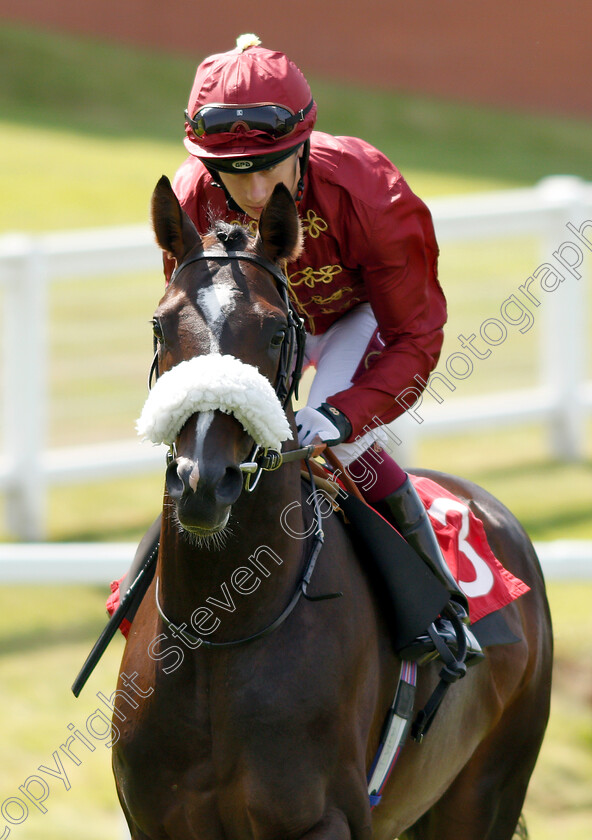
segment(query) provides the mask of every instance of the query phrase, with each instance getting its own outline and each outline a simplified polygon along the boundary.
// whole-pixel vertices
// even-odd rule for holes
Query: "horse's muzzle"
[[[178,519],[182,527],[189,532],[205,535],[214,533],[224,527],[228,519],[231,507],[239,497],[243,486],[243,475],[238,465],[207,462],[200,464],[185,457],[177,457],[170,461],[166,471],[166,486],[169,497],[175,504]]]

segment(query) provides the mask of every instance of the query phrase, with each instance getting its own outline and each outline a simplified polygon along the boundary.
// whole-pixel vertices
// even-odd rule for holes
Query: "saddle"
[[[437,640],[431,639],[428,629],[448,603],[449,593],[390,522],[363,500],[355,484],[340,470],[337,484],[327,468],[312,461],[317,487],[332,499],[335,511],[341,516],[364,562],[364,568],[374,589],[397,652],[405,651],[417,637],[424,636],[428,645],[438,647]],[[452,510],[450,517],[431,519],[446,561],[457,580],[475,580],[472,590],[476,596],[468,596],[472,631],[483,648],[495,645],[516,643],[520,640],[509,628],[500,610],[529,590],[528,586],[503,568],[489,547],[482,524],[468,507],[444,488],[427,478],[418,478],[411,475],[412,479],[428,511]],[[454,652],[456,641],[453,635],[444,641]],[[480,589],[475,585],[478,575],[488,578]],[[468,536],[461,537],[461,531],[468,522]],[[475,557],[481,564],[477,570]]]

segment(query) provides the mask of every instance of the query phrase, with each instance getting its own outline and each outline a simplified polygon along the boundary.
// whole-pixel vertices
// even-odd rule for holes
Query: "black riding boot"
[[[434,531],[424,506],[414,486],[408,476],[404,484],[384,500],[397,528],[410,545],[424,561],[437,578],[447,589],[450,595],[450,605],[462,623],[467,644],[466,664],[474,664],[484,657],[480,644],[469,627],[468,602],[451,573],[444,559]],[[413,648],[417,649],[418,661],[425,662],[438,656],[428,635],[418,638],[410,647],[408,653],[413,654]],[[456,647],[456,634],[448,619],[441,617],[436,622],[436,629],[449,646]],[[425,656],[420,655],[423,647],[428,650]]]

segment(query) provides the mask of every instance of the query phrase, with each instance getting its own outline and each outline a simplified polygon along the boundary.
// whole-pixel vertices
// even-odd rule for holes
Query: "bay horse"
[[[487,648],[485,659],[451,687],[423,743],[406,740],[377,809],[369,806],[367,776],[401,669],[374,589],[338,514],[322,515],[323,547],[314,546],[315,514],[297,460],[262,473],[256,453],[296,435],[287,382],[292,364],[293,324],[279,266],[297,254],[301,237],[296,207],[287,189],[279,184],[262,214],[256,239],[239,226],[220,223],[202,238],[180,206],[164,175],[151,198],[156,241],[178,266],[153,317],[159,381],[172,384],[151,420],[169,447],[159,552],[155,575],[131,626],[114,699],[112,758],[118,796],[134,840],[464,840],[510,840],[516,828],[548,719],[552,652],[551,626],[543,579],[532,544],[513,515],[486,491],[460,478],[435,473],[435,479],[469,505],[483,523],[492,549],[503,565],[529,585],[530,591],[504,609],[505,620],[520,642]],[[419,667],[416,703],[422,708],[437,683],[441,662]],[[245,463],[256,473],[247,493],[242,485]],[[281,418],[262,383],[285,405]],[[199,381],[200,396],[194,399],[192,376]],[[234,405],[224,404],[225,388],[233,394]],[[312,574],[310,550],[318,554]]]

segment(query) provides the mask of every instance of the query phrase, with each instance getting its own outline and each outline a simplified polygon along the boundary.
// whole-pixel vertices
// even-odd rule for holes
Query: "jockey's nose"
[[[268,181],[263,173],[257,172],[247,175],[246,191],[246,195],[248,202],[252,207],[264,206],[271,194]]]

